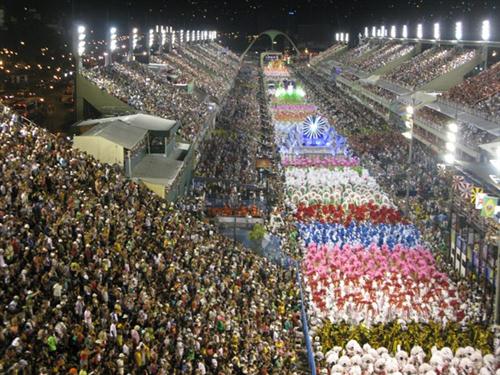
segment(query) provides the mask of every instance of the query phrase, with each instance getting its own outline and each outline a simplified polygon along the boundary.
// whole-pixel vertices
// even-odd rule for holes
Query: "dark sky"
[[[239,31],[245,33],[253,33],[273,27],[293,32],[299,24],[324,24],[331,25],[333,30],[340,29],[358,32],[366,25],[399,24],[408,23],[412,31],[411,25],[420,22],[429,23],[429,30],[433,22],[440,21],[444,30],[451,27],[456,20],[463,20],[466,35],[487,16],[495,26],[495,20],[500,23],[498,0],[358,0],[230,0],[59,0],[3,0],[8,6],[18,8],[26,6],[34,6],[50,17],[70,17],[73,8],[75,16],[85,23],[99,25],[108,22],[123,27],[157,24],[172,25],[178,28],[206,28],[224,31]]]

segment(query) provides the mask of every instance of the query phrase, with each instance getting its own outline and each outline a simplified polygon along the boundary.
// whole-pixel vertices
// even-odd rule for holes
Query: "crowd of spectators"
[[[265,92],[257,70],[254,66],[244,65],[239,74],[232,89],[219,114],[215,128],[211,136],[203,143],[200,151],[201,155],[195,174],[205,180],[203,191],[207,196],[220,198],[227,197],[234,193],[238,193],[241,200],[258,200],[262,191],[262,177],[256,167],[257,160],[263,158],[268,159],[272,158],[273,143],[267,108],[263,102]]]
[[[386,77],[388,80],[396,82],[412,89],[417,88],[448,72],[449,72],[473,59],[477,55],[477,50],[473,49],[469,49],[442,47],[434,47],[428,49],[414,57],[414,58],[402,64],[387,74]]]
[[[415,49],[415,45],[403,44],[394,42],[390,42],[383,45],[371,53],[365,58],[361,58],[352,62],[350,65],[351,66],[363,71],[368,72],[373,72],[378,69],[387,64],[401,57],[410,53]]]
[[[315,66],[324,62],[328,60],[343,47],[345,46],[344,44],[340,43],[336,43],[332,45],[332,46],[325,50],[319,53],[315,56],[311,58],[309,62],[311,66]]]
[[[447,99],[456,103],[477,109],[484,112],[489,116],[498,118],[500,111],[500,62],[499,62],[478,74],[467,79],[458,85],[450,89],[444,96]]]
[[[347,136],[370,133],[385,128],[387,124],[381,117],[376,115],[360,103],[351,99],[348,95],[338,89],[329,81],[312,69],[307,69],[303,68],[296,70],[296,75],[308,84],[308,92],[311,102],[313,102],[320,108],[320,112],[329,118],[331,124],[336,128],[338,132]]]
[[[352,63],[362,56],[369,53],[369,52],[378,48],[378,44],[374,42],[369,42],[358,45],[354,48],[349,50],[338,57],[338,61],[347,66],[351,66]]]
[[[69,140],[28,124],[12,121],[11,116],[3,114],[0,120],[0,176],[0,234],[0,293],[3,303],[0,308],[0,373],[56,373],[83,374],[97,373],[200,374],[293,374],[298,364],[296,340],[301,338],[295,273],[277,267],[215,233],[214,227],[158,198],[146,188],[126,179],[119,167],[101,164],[91,157],[72,149]]]
[[[367,90],[390,101],[393,101],[397,99],[397,94],[393,93],[393,92],[376,85],[368,84],[363,85],[363,87]]]
[[[423,121],[428,125],[435,127],[444,134],[446,133],[448,124],[452,122],[456,122],[458,126],[458,130],[457,134],[459,142],[463,142],[464,144],[474,148],[481,144],[487,143],[493,141],[496,137],[492,134],[479,128],[472,124],[463,122],[458,122],[454,119],[431,108],[427,107],[421,107],[415,114],[415,118]]]
[[[187,140],[193,142],[206,124],[207,117],[209,110],[204,96],[198,92],[189,93],[187,84],[192,83],[206,93],[221,101],[230,89],[238,68],[238,64],[233,55],[225,54],[217,44],[189,46],[158,57],[153,56],[153,62],[163,62],[164,66],[154,68],[137,62],[115,63],[105,67],[101,66],[82,70],[82,75],[110,94],[115,96],[135,109],[141,111],[164,118],[177,120],[181,122],[180,135]],[[206,71],[210,68],[210,74]]]

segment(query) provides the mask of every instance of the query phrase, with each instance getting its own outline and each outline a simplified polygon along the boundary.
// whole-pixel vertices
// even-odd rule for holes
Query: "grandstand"
[[[75,135],[53,134],[1,104],[0,117],[0,297],[0,373],[136,374],[425,375],[492,375],[499,371],[500,294],[499,289],[500,177],[499,62],[488,60],[488,49],[471,42],[384,37],[360,38],[360,43],[338,42],[310,59],[304,55],[288,61],[282,52],[270,52],[274,59],[241,58],[218,42],[215,32],[174,30],[160,25],[143,34],[140,44],[135,27],[129,38],[130,46],[116,47],[116,28],[112,28],[104,59],[86,59],[85,43],[78,44]],[[78,43],[85,42],[84,27],[78,27]]]

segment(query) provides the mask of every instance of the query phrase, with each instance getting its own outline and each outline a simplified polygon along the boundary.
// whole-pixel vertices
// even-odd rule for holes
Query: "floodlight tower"
[[[112,64],[113,60],[113,54],[114,52],[117,48],[117,28],[115,27],[111,27],[109,31],[109,35],[107,53],[105,56],[105,66]]]
[[[481,32],[481,39],[485,42],[483,47],[484,59],[484,69],[487,69],[488,59],[488,43],[490,39],[491,35],[490,26],[490,21],[488,20],[484,20],[482,21]]]
[[[76,67],[77,71],[81,69],[82,65],[82,58],[85,53],[86,47],[86,30],[85,26],[81,25],[79,25],[76,29],[76,41],[75,45],[76,47],[74,53],[75,53],[76,61]]]
[[[128,61],[133,61],[135,58],[134,54],[134,50],[137,48],[138,40],[138,28],[133,28],[131,31],[129,38],[129,46]]]

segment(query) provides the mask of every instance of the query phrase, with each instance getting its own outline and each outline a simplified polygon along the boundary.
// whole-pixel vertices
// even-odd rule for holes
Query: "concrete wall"
[[[464,76],[472,70],[476,66],[483,62],[484,62],[484,57],[479,50],[477,56],[469,62],[460,66],[453,70],[437,78],[425,85],[420,88],[420,90],[425,91],[431,92],[446,91],[460,83],[464,80]]]
[[[124,165],[124,148],[101,137],[87,136],[75,136],[73,142],[73,148],[86,152],[101,162],[111,164],[117,164],[123,167]]]
[[[110,112],[110,109],[113,109],[113,112],[132,113],[137,112],[133,108],[101,89],[96,85],[78,73],[76,80],[77,120],[78,121],[84,120],[84,99],[99,111],[102,115]]]

